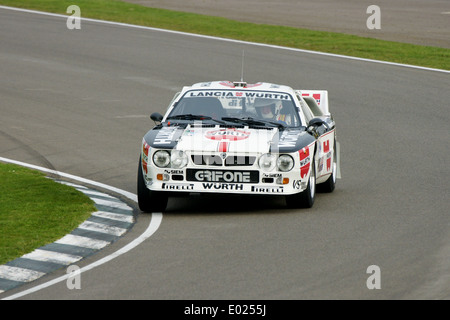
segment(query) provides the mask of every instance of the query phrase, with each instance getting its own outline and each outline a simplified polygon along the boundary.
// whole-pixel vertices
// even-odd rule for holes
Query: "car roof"
[[[228,89],[251,90],[258,90],[267,91],[284,92],[289,93],[293,95],[295,94],[294,90],[289,86],[271,83],[261,82],[251,84],[241,81],[234,82],[228,81],[212,81],[210,82],[204,82],[196,83],[191,86],[186,86],[183,88],[183,92],[188,90],[197,89]]]

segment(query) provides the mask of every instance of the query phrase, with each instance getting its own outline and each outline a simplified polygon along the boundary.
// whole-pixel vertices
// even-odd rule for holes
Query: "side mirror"
[[[325,121],[323,119],[319,118],[314,118],[310,120],[308,124],[308,128],[310,126],[318,126],[325,125],[325,126],[327,125]]]
[[[318,130],[319,127],[323,126],[325,127],[325,131],[329,130],[330,128],[329,124],[322,118],[314,118],[310,120],[307,127],[307,132],[313,135],[317,138],[319,136],[324,133],[323,128],[322,130]]]
[[[160,113],[156,112],[150,115],[150,119],[154,121],[156,125],[157,122],[161,123],[161,122],[163,118],[163,117]]]
[[[330,124],[323,118],[316,117],[316,118],[311,119],[308,124],[308,128],[313,126],[314,127],[319,127],[323,125],[328,131],[330,128]]]

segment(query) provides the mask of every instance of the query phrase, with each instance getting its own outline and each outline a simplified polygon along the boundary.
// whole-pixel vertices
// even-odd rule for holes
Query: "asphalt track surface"
[[[450,80],[449,73],[403,67],[193,36],[84,21],[81,30],[68,30],[63,18],[0,9],[0,156],[54,169],[135,193],[137,166],[142,137],[153,124],[147,116],[155,111],[163,112],[172,97],[183,85],[218,79],[235,80],[240,77],[242,49],[246,49],[245,80],[249,82],[265,81],[285,84],[298,88],[328,89],[342,152],[342,178],[333,194],[318,194],[314,208],[306,210],[287,210],[282,199],[240,197],[196,197],[171,199],[157,231],[137,247],[107,263],[81,274],[81,290],[69,290],[64,281],[20,298],[25,299],[363,299],[450,299],[449,181],[449,117],[448,108]],[[152,215],[140,214],[133,229],[118,241],[77,264],[83,267],[111,254],[140,236],[150,223]],[[381,270],[381,289],[369,290],[366,283],[370,275],[366,270],[374,264]],[[65,274],[65,270],[59,270],[34,282],[0,295],[4,297],[35,286]]]
[[[234,20],[263,24],[280,25],[316,30],[337,32],[385,40],[440,47],[450,48],[450,2],[446,0],[341,0],[276,0],[229,0],[225,1],[211,0],[125,0],[125,1],[151,7],[190,12],[222,17]],[[366,10],[372,5],[378,5],[380,12],[380,29],[367,29],[367,21],[374,12]]]

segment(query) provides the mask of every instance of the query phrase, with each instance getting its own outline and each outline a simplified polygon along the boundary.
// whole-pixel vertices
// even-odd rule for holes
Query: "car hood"
[[[200,126],[196,127],[187,126],[186,128],[175,126],[172,127],[166,126],[154,128],[147,133],[144,138],[147,143],[153,148],[172,149],[195,152],[224,152],[239,153],[243,152],[248,153],[287,152],[294,152],[313,142],[314,138],[306,132],[304,128],[292,128],[281,130],[277,128],[260,128],[256,129],[247,127],[243,128],[205,127]]]

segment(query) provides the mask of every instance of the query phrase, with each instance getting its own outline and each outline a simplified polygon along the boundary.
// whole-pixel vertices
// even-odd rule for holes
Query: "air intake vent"
[[[247,87],[247,83],[245,82],[239,81],[241,82],[233,82],[234,86],[237,87]]]

